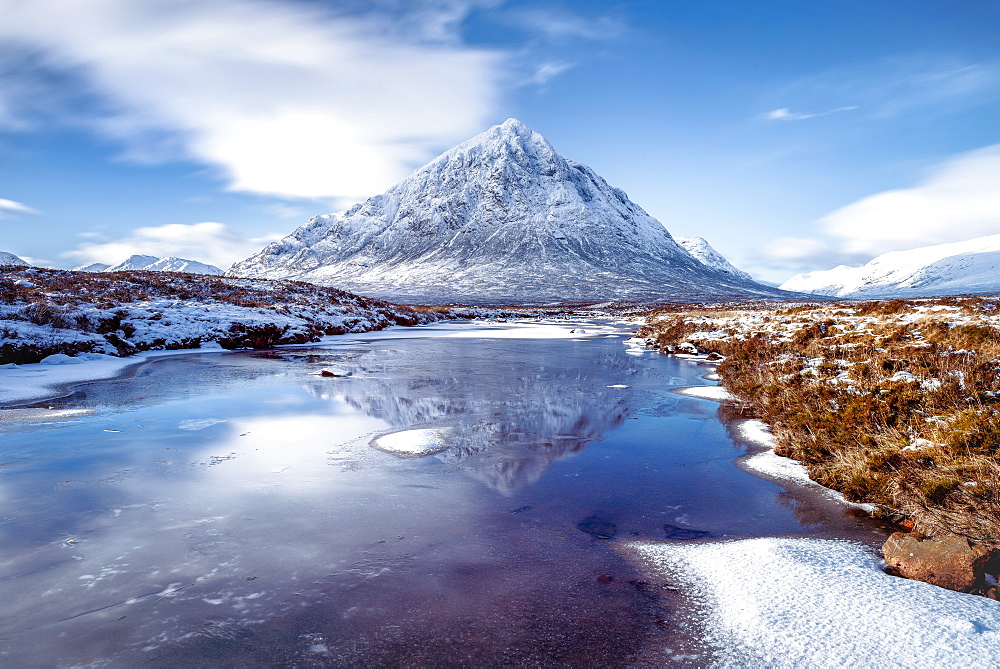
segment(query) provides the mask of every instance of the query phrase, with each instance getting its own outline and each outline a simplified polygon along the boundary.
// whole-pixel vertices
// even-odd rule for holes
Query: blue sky
[[[731,0],[620,2],[526,2],[494,0],[346,0],[0,0],[0,248],[42,265],[66,268],[92,261],[116,262],[132,252],[187,257],[226,266],[294,229],[312,215],[333,211],[384,190],[436,154],[494,124],[515,116],[546,136],[561,154],[591,166],[678,235],[699,235],[757,278],[779,282],[799,271],[861,263],[882,252],[1000,232],[1000,3],[878,0],[826,2]]]

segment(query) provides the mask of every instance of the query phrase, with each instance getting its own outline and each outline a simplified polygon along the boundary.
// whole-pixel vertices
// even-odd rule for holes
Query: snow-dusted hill
[[[716,270],[724,272],[744,281],[753,281],[752,277],[747,273],[735,267],[723,256],[714,249],[703,237],[683,237],[675,236],[674,240],[682,247],[703,264]]]
[[[94,263],[76,268],[75,271],[101,272],[110,272],[131,270],[177,272],[212,275],[222,275],[223,271],[216,266],[191,260],[173,257],[162,257],[136,254],[114,265],[109,266],[102,263]]]
[[[17,256],[8,252],[0,251],[0,266],[29,266],[29,263]]]
[[[97,273],[106,271],[111,266],[105,263],[96,262],[72,268],[72,271],[91,272]]]
[[[392,300],[427,303],[478,302],[534,303],[614,300],[743,298],[778,295],[779,291],[698,261],[674,241],[662,225],[590,169],[560,156],[543,137],[513,118],[453,148],[387,191],[347,211],[315,217],[288,236],[229,269],[229,276],[298,279]]]
[[[455,316],[445,310],[403,307],[346,293],[337,289],[300,283],[145,272],[127,274],[89,273],[29,267],[4,267],[0,274],[0,363],[33,363],[53,354],[95,353],[128,356],[140,351],[165,349],[265,347],[280,344],[318,341],[323,335],[376,330],[392,325],[412,325]]]
[[[887,253],[877,257],[862,267],[839,266],[833,269],[796,275],[782,285],[781,289],[833,296],[858,298],[934,296],[983,292],[1000,292],[1000,234],[968,240]]]

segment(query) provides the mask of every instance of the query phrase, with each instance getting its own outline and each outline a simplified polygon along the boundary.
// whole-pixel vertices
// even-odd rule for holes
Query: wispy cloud
[[[787,108],[781,108],[773,110],[762,115],[763,119],[775,121],[796,121],[825,116],[841,112],[859,109],[859,106],[842,106],[826,111],[809,113],[793,112]]]
[[[0,218],[8,218],[41,215],[40,212],[19,202],[8,199],[0,198]]]
[[[627,23],[618,15],[611,13],[583,15],[564,7],[551,6],[530,6],[509,9],[503,13],[504,20],[528,32],[538,34],[552,40],[580,39],[593,40],[613,39],[621,36],[627,31]]]
[[[421,3],[377,2],[374,9],[336,12],[315,3],[293,3],[276,0],[217,0],[205,3],[164,0],[34,0],[30,2],[3,2],[0,42],[37,55],[44,69],[79,79],[80,87],[102,98],[105,113],[84,119],[93,128],[128,144],[131,159],[155,160],[188,158],[216,167],[231,190],[310,198],[360,198],[383,190],[442,147],[480,131],[497,109],[504,77],[505,54],[463,46],[455,33],[468,11],[490,3],[457,0]],[[0,106],[0,119],[22,120],[28,94]]]
[[[270,242],[280,238],[279,234],[267,235],[257,238],[249,238],[221,223],[215,222],[203,222],[195,224],[170,224],[154,227],[139,227],[123,238],[101,243],[88,242],[71,251],[64,253],[63,257],[73,260],[74,265],[85,264],[93,262],[116,263],[134,254],[178,257],[210,263],[225,269],[235,262],[251,255]]]
[[[777,102],[774,110],[763,114],[766,119],[780,121],[796,121],[859,108],[867,118],[885,119],[916,112],[927,113],[934,110],[949,113],[970,105],[982,104],[1000,99],[1000,62],[971,62],[955,57],[930,54],[911,54],[906,56],[888,58],[856,68],[832,70],[796,80],[771,90],[766,97],[768,101]],[[793,112],[797,108],[829,109],[824,112]]]
[[[547,83],[552,79],[562,73],[574,67],[575,63],[557,62],[544,62],[538,66],[530,80],[530,84],[543,85]]]

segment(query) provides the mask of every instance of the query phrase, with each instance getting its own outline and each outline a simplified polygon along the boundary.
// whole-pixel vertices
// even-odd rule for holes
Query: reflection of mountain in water
[[[650,368],[616,351],[602,354],[589,352],[584,359],[559,354],[568,349],[545,341],[512,347],[509,341],[500,346],[481,340],[464,340],[453,347],[448,355],[429,360],[421,351],[373,351],[352,361],[352,377],[334,380],[316,379],[307,384],[308,391],[320,397],[338,396],[365,414],[382,419],[399,429],[446,425],[452,427],[449,449],[439,456],[495,489],[507,494],[540,478],[551,462],[581,450],[590,442],[600,440],[640,407],[641,390],[605,387],[614,384],[636,385],[643,379],[659,375]],[[405,343],[421,349],[419,340]],[[441,349],[426,349],[431,356]]]

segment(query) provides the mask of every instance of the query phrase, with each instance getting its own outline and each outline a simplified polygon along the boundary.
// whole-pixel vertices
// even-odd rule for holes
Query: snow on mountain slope
[[[107,266],[102,270],[91,270],[81,269],[81,271],[104,271],[109,272],[129,270],[159,271],[170,272],[181,272],[211,275],[222,275],[223,271],[215,266],[191,260],[172,257],[161,258],[147,255],[133,255],[123,261],[111,266]]]
[[[30,266],[27,262],[15,255],[8,252],[0,251],[0,266]]]
[[[397,301],[424,302],[535,303],[629,299],[696,299],[782,295],[779,291],[700,263],[676,243],[662,225],[589,168],[561,157],[543,137],[512,118],[448,151],[384,193],[340,213],[317,216],[286,237],[229,269],[229,276],[298,279]]]
[[[216,266],[196,261],[172,257],[164,257],[144,268],[145,270],[150,271],[181,272],[219,276],[223,274],[222,269]]]
[[[781,289],[841,297],[913,297],[985,292],[1000,292],[1000,234],[968,240],[887,253],[877,257],[862,267],[839,266],[830,270],[799,274],[782,284]]]
[[[107,267],[106,271],[118,271],[143,270],[150,265],[160,260],[159,257],[147,255],[135,254],[120,262]]]
[[[72,268],[72,271],[91,272],[103,272],[107,270],[110,266],[110,265],[103,263],[96,262]]]
[[[675,236],[674,240],[704,265],[714,269],[734,276],[745,281],[753,281],[752,277],[747,273],[735,267],[723,256],[714,249],[703,237],[683,237]]]

